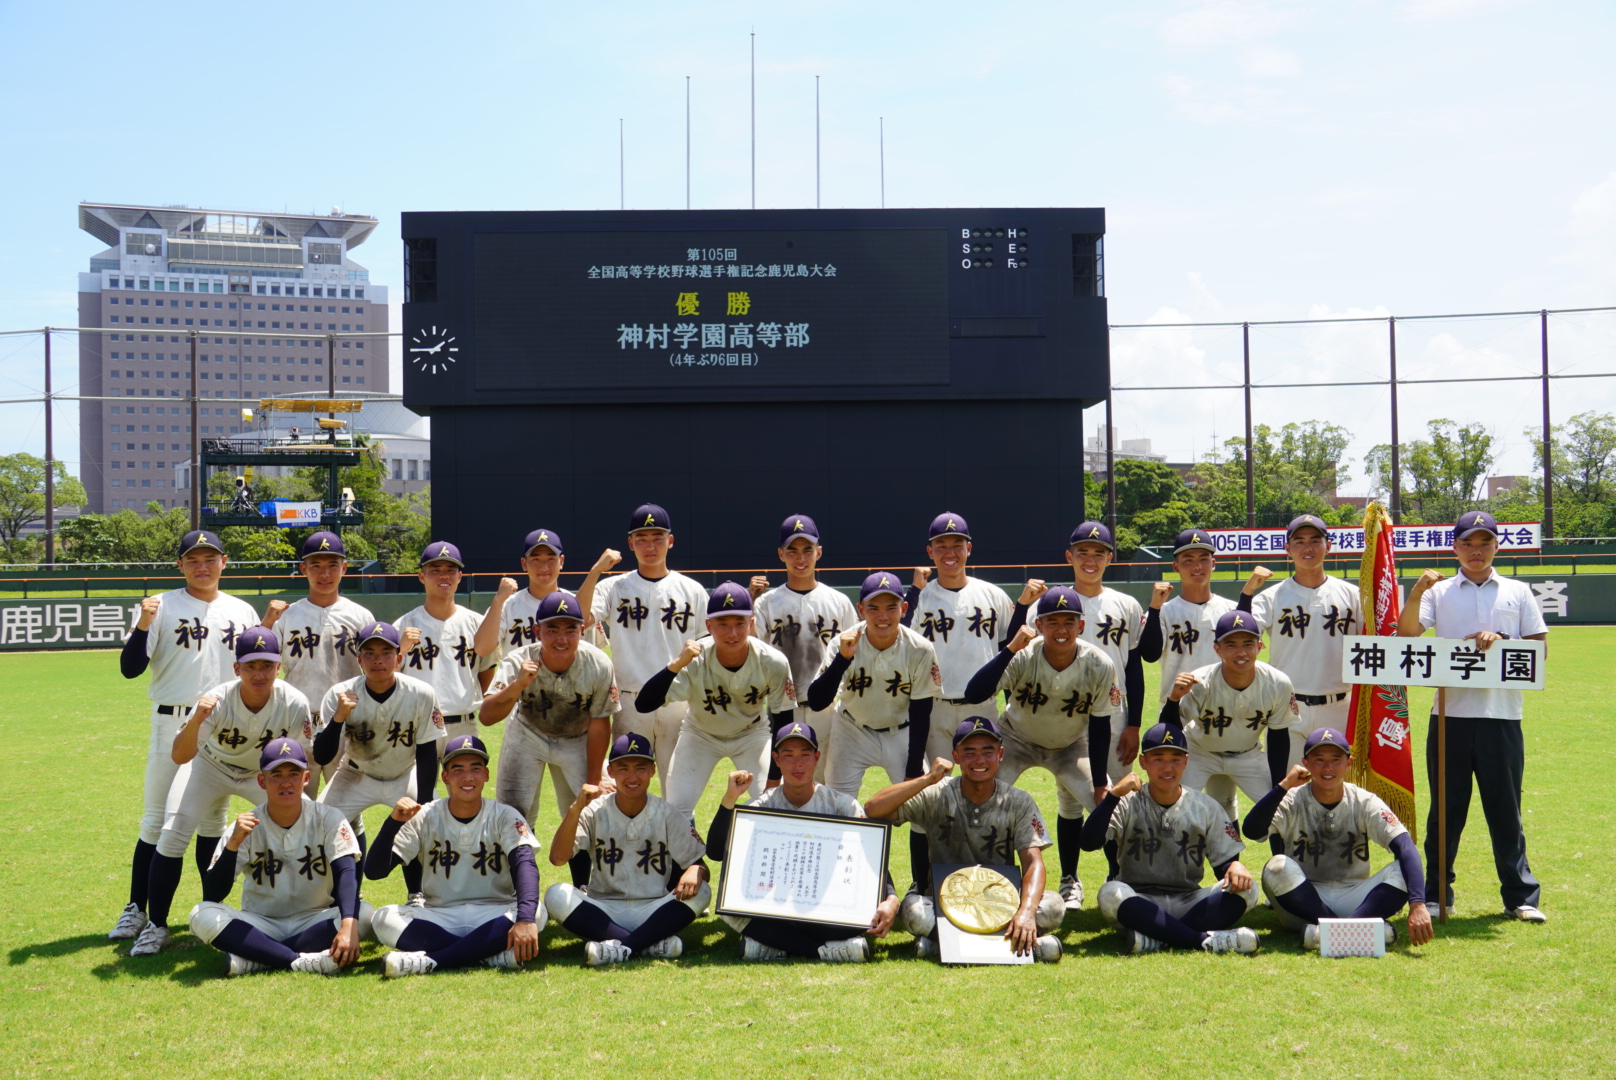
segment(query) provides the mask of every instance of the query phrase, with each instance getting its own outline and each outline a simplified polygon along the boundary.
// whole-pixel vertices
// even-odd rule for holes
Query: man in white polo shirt
[[[1469,806],[1473,775],[1489,830],[1506,914],[1526,922],[1543,923],[1547,917],[1538,907],[1542,888],[1529,869],[1520,809],[1525,750],[1522,729],[1523,693],[1516,690],[1447,689],[1447,882],[1435,882],[1439,811],[1433,800],[1428,816],[1425,843],[1429,902],[1434,918],[1438,902],[1453,908],[1454,865]],[[1409,594],[1399,622],[1399,635],[1417,637],[1433,626],[1437,637],[1473,640],[1482,652],[1504,638],[1546,639],[1547,627],[1529,586],[1497,574],[1492,567],[1498,548],[1498,526],[1491,514],[1473,510],[1460,516],[1453,533],[1461,574],[1449,578],[1436,569],[1426,569]],[[1433,793],[1437,790],[1436,717],[1432,716],[1426,744],[1428,782]]]

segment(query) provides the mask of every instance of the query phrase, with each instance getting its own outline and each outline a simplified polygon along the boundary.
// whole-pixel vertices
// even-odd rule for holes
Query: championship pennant
[[[1406,686],[1359,684],[1353,685],[1347,737],[1353,748],[1352,781],[1383,799],[1417,841],[1411,732]],[[1393,526],[1380,503],[1370,503],[1364,521],[1365,542],[1359,577],[1365,629],[1377,636],[1396,636],[1400,612],[1400,599],[1392,538]]]

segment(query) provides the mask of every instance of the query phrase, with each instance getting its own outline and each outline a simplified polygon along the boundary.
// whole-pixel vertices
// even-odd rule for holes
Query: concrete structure
[[[1103,477],[1107,473],[1106,456],[1106,437],[1111,438],[1113,459],[1119,460],[1124,458],[1162,462],[1166,463],[1166,456],[1153,452],[1151,439],[1117,440],[1117,429],[1102,426],[1083,443],[1084,470]]]
[[[359,335],[388,332],[388,289],[369,283],[369,272],[348,256],[379,224],[374,217],[333,212],[328,216],[80,203],[79,227],[107,245],[79,276],[79,326],[102,331],[79,334],[79,388],[86,398],[124,398],[128,401],[86,400],[80,404],[80,476],[88,495],[86,511],[189,506],[189,489],[175,486],[174,464],[190,460],[191,341],[196,339],[201,438],[243,434],[242,407],[253,408],[259,397],[389,391],[389,340]]]

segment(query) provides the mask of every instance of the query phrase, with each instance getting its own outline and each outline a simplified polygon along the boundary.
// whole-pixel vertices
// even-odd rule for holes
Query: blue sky
[[[749,204],[748,32],[757,32],[757,205],[814,205],[814,75],[821,76],[824,206],[879,204],[878,118],[885,116],[887,206],[1099,205],[1108,209],[1107,290],[1115,323],[1517,310],[1616,303],[1615,10],[1608,3],[1489,0],[1190,0],[1156,3],[440,4],[27,4],[1,0],[0,153],[11,216],[0,255],[0,329],[74,324],[76,276],[99,247],[74,220],[79,199],[376,214],[383,226],[356,255],[379,283],[399,284],[398,213],[411,209],[610,209],[618,203],[618,118],[626,131],[626,203],[631,209],[684,206],[684,76],[691,76],[694,207]],[[1405,375],[1502,374],[1536,370],[1536,323],[1521,319],[1409,327],[1399,349]],[[1378,377],[1385,367],[1384,325],[1253,331],[1257,381]],[[1197,383],[1238,377],[1239,331],[1147,331],[1114,335],[1114,378],[1119,385]],[[1118,395],[1118,427],[1181,460],[1239,429],[1239,393]],[[1539,413],[1535,386],[1411,389],[1402,404],[1405,438],[1435,415],[1487,423],[1504,444],[1501,473],[1530,467],[1522,431]],[[1258,393],[1259,421],[1336,419],[1358,434],[1353,456],[1386,437],[1383,391],[1274,391]],[[1552,367],[1616,371],[1616,314],[1551,319]],[[0,339],[0,397],[23,396],[40,386],[37,343]],[[41,406],[0,406],[0,452],[40,449]],[[1556,383],[1555,412],[1616,408],[1616,379]],[[76,454],[76,409],[58,409],[58,452]],[[58,350],[57,387],[75,384],[74,349]]]

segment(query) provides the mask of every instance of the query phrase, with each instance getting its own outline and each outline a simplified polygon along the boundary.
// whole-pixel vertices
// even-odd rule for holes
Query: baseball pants
[[[1377,886],[1389,885],[1407,895],[1407,886],[1399,865],[1394,861],[1372,876],[1353,881],[1316,881],[1308,878],[1300,863],[1286,856],[1273,856],[1265,866],[1261,876],[1263,893],[1274,901],[1273,910],[1282,926],[1294,931],[1301,931],[1310,921],[1290,912],[1279,899],[1305,883],[1310,884],[1333,917],[1348,917],[1360,907]]]
[[[174,738],[185,723],[193,706],[174,706],[175,714],[165,715],[158,712],[154,703],[150,713],[151,728],[144,782],[144,803],[138,838],[148,844],[157,844],[165,826],[178,811],[194,763],[176,764],[171,757]],[[201,821],[197,827],[215,826],[204,835],[222,835],[225,822],[224,811],[222,807],[215,821]]]
[[[1222,880],[1209,886],[1182,893],[1166,893],[1135,889],[1120,880],[1112,880],[1102,886],[1098,898],[1098,905],[1102,914],[1113,927],[1122,925],[1118,918],[1119,909],[1126,900],[1136,897],[1147,901],[1159,908],[1174,920],[1184,920],[1200,905],[1207,901],[1230,895],[1238,896],[1244,902],[1245,912],[1249,912],[1257,901],[1258,885],[1254,882],[1251,888],[1243,892],[1231,894]],[[1237,917],[1222,926],[1208,925],[1194,927],[1201,931],[1225,929],[1235,924]]]
[[[560,923],[586,903],[604,913],[612,922],[631,930],[638,928],[656,911],[668,904],[685,904],[697,917],[706,910],[711,898],[710,883],[702,882],[696,894],[689,901],[681,901],[670,892],[661,896],[642,899],[627,899],[596,896],[568,883],[559,883],[551,886],[544,894],[544,906],[551,918]]]
[[[918,938],[932,935],[935,929],[937,918],[935,901],[931,896],[912,891],[905,895],[900,904],[898,921],[906,930]],[[1036,929],[1040,935],[1051,933],[1060,927],[1066,914],[1065,902],[1057,892],[1045,890],[1040,899],[1035,916]]]
[[[382,806],[391,809],[402,796],[416,797],[416,772],[413,767],[398,777],[383,779],[370,776],[364,773],[349,759],[322,790],[317,801],[340,811],[358,831],[362,831],[361,820],[364,810],[374,806]]]
[[[939,757],[947,761],[953,761],[953,734],[958,725],[967,719],[978,716],[992,717],[994,704],[991,700],[975,705],[961,701],[953,702],[939,697],[933,700],[927,744],[927,754],[924,766],[929,767],[931,762]]]
[[[545,772],[547,767],[554,785],[556,801],[562,817],[586,781],[587,767],[587,734],[561,738],[551,737],[535,731],[523,722],[514,719],[505,724],[495,783],[495,796],[498,801],[514,808],[530,823],[537,822]]]
[[[612,739],[631,733],[640,734],[650,739],[663,794],[665,798],[673,751],[681,735],[681,723],[688,715],[688,704],[683,702],[668,703],[649,713],[639,713],[634,704],[637,691],[620,690],[621,709],[612,720]]]
[[[418,920],[430,923],[457,937],[463,937],[491,920],[504,916],[514,924],[517,912],[516,906],[502,901],[490,901],[436,906],[413,907],[406,905],[388,905],[376,910],[372,924],[376,940],[390,948],[398,948],[399,939],[412,923]],[[545,920],[536,919],[542,932]]]
[[[190,930],[201,940],[211,944],[230,922],[238,920],[245,922],[276,941],[286,941],[323,922],[330,923],[334,932],[341,927],[341,914],[336,906],[304,912],[293,916],[281,917],[268,916],[239,910],[218,902],[205,901],[193,907],[189,919]],[[357,921],[361,940],[372,937],[373,919],[378,913],[367,903],[360,901]]]
[[[1542,888],[1528,866],[1521,810],[1521,795],[1524,771],[1524,742],[1520,719],[1451,717],[1447,718],[1446,772],[1448,877],[1444,902],[1451,905],[1459,841],[1468,819],[1473,777],[1490,836],[1503,905],[1508,911],[1523,905],[1538,906]],[[1424,843],[1428,901],[1437,902],[1436,872],[1438,833],[1438,809],[1433,798],[1428,813]],[[1426,741],[1428,791],[1434,795],[1438,788],[1437,721],[1431,716]]]
[[[1022,774],[1032,768],[1042,768],[1054,775],[1057,782],[1058,813],[1061,818],[1073,819],[1094,810],[1093,787],[1086,735],[1063,749],[1049,749],[1023,740],[1015,732],[1009,721],[1001,719],[1001,731],[1004,737],[1005,755],[997,777],[1012,786]]]
[[[827,785],[854,798],[859,798],[865,774],[872,768],[884,769],[890,784],[900,783],[905,777],[908,751],[908,725],[881,732],[872,731],[854,723],[839,712],[833,717],[831,726],[835,730],[833,751],[826,771]]]
[[[697,727],[687,719],[683,723],[664,782],[667,801],[682,814],[693,819],[694,809],[719,762],[727,757],[737,769],[749,770],[754,776],[748,791],[750,798],[755,799],[763,793],[766,783],[770,750],[770,726],[761,718],[739,735],[726,738],[715,736]]]
[[[158,855],[176,858],[183,856],[187,846],[200,827],[217,822],[221,823],[216,834],[222,837],[231,795],[237,795],[255,806],[263,797],[263,789],[257,784],[257,773],[240,779],[231,777],[205,759],[199,757],[188,764],[189,771],[178,805],[160,832],[156,845]]]
[[[793,720],[810,725],[815,732],[821,757],[814,773],[815,783],[825,784],[833,737],[834,719],[838,711],[838,702],[833,702],[831,706],[819,711],[813,711],[806,703],[798,703],[793,710]]]
[[[1191,745],[1181,783],[1183,787],[1203,792],[1220,801],[1231,820],[1239,821],[1233,792],[1236,787],[1255,803],[1274,788],[1265,751],[1261,746],[1247,751],[1228,754],[1214,753],[1200,750]],[[1210,782],[1223,777],[1222,788]]]
[[[1287,769],[1301,762],[1302,750],[1308,735],[1322,726],[1333,728],[1345,735],[1348,730],[1351,697],[1350,692],[1342,700],[1320,705],[1310,705],[1297,701],[1298,716],[1290,728],[1290,753],[1287,763]],[[1336,690],[1322,696],[1332,696],[1342,691]]]

